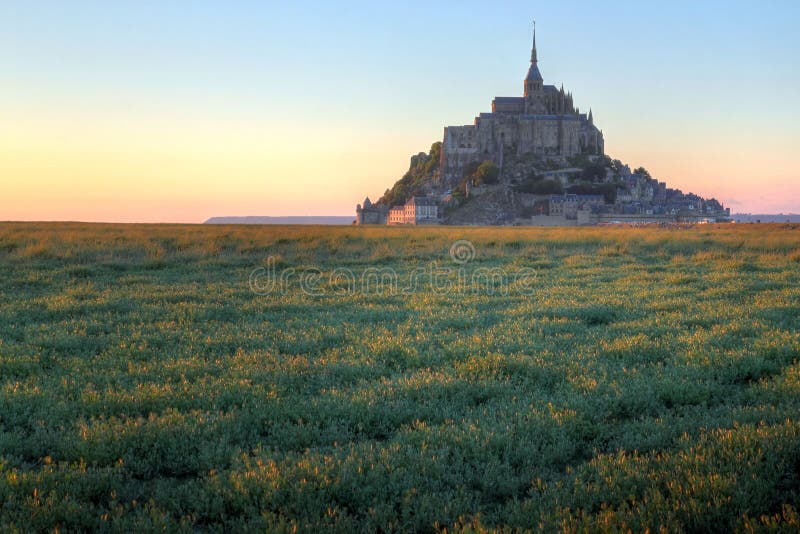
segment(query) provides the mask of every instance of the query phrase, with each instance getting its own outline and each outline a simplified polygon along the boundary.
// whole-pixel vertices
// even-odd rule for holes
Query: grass
[[[250,227],[0,223],[0,514],[0,531],[59,530],[482,531],[487,530],[620,531],[798,530],[800,519],[800,226],[787,225],[705,226],[687,230],[642,228],[466,228]],[[471,241],[477,254],[465,268],[535,273],[531,293],[490,281],[475,291],[440,291],[424,280],[411,292],[347,291],[346,280],[329,276],[335,270],[359,273],[375,267],[399,273],[399,287],[412,287],[414,269],[455,267],[447,251],[459,238]],[[296,277],[280,291],[258,296],[249,286],[252,272],[271,264],[280,272],[319,273],[320,295],[307,294]]]

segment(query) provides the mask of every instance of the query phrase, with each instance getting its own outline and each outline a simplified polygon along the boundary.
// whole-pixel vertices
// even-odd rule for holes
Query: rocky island
[[[586,225],[606,223],[700,222],[730,221],[730,212],[717,201],[674,189],[655,179],[642,166],[635,169],[606,155],[603,133],[595,123],[593,112],[583,113],[575,106],[571,92],[545,83],[538,66],[535,27],[530,62],[521,97],[495,97],[490,112],[479,114],[470,125],[445,127],[442,141],[433,144],[429,152],[413,156],[407,173],[375,203],[368,198],[356,208],[357,224],[548,225]]]

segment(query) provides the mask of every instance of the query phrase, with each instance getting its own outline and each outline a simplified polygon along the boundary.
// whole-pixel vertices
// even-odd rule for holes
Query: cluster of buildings
[[[660,218],[669,218],[684,222],[723,221],[730,221],[730,209],[723,207],[721,203],[715,199],[706,199],[691,193],[684,193],[680,190],[667,187],[666,183],[658,181],[641,172],[631,172],[628,166],[617,165],[619,174],[609,178],[622,185],[616,190],[616,199],[614,203],[597,209],[596,213],[620,214],[618,215]]]
[[[533,201],[537,208],[530,217],[516,220],[516,224],[547,225],[585,225],[614,222],[648,223],[669,222],[730,222],[730,208],[725,208],[715,199],[704,199],[694,194],[684,194],[678,190],[665,188],[660,196],[654,196],[651,200],[636,199],[627,189],[624,195],[618,193],[617,200],[613,203],[607,203],[603,195],[590,195],[572,194],[550,195],[546,201]]]
[[[730,220],[730,210],[715,199],[706,199],[691,193],[686,194],[652,178],[644,172],[632,172],[628,166],[615,161],[614,170],[608,169],[604,184],[617,184],[613,203],[600,194],[584,194],[520,195],[527,208],[525,217],[517,218],[515,222],[519,224],[596,224],[606,222],[724,222]],[[574,168],[543,172],[540,176],[559,181],[567,190],[575,177]]]

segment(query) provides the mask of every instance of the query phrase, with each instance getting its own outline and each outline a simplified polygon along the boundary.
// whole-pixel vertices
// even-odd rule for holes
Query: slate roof
[[[409,201],[409,203],[412,203],[418,206],[436,206],[437,204],[436,200],[432,197],[426,196],[413,196]]]
[[[532,63],[527,75],[524,81],[543,81],[543,78],[540,72],[536,63]]]

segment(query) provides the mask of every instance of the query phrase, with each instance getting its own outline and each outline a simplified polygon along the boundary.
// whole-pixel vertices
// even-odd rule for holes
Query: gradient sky
[[[800,114],[797,109],[800,88],[800,1],[552,2],[406,2],[134,1],[0,1],[0,220],[66,220],[140,222],[200,222],[214,215],[350,215],[367,194],[374,200],[407,170],[409,157],[441,139],[444,125],[468,124],[498,96],[520,96],[530,54],[531,18],[537,19],[540,68],[547,84],[566,85],[582,110],[593,109],[596,123],[604,130],[608,154],[634,166],[642,165],[671,186],[720,199],[735,212],[800,212]]]

